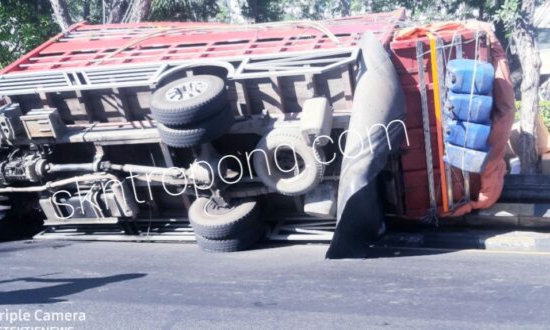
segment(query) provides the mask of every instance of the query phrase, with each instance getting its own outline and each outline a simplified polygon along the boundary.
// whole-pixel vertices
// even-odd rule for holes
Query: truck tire
[[[263,239],[266,233],[266,226],[262,225],[249,228],[249,229],[232,238],[216,240],[205,238],[199,235],[195,235],[198,246],[204,251],[209,252],[214,252],[223,253],[241,251],[249,248],[256,243]]]
[[[236,236],[252,227],[257,227],[262,224],[258,220],[260,212],[260,206],[258,202],[252,199],[243,199],[238,201],[228,208],[217,207],[215,203],[208,198],[199,197],[189,208],[188,217],[196,235],[209,239],[217,240]]]
[[[160,88],[154,92],[151,98],[150,108],[154,118],[159,122],[168,125],[175,125],[190,124],[199,122],[212,116],[221,111],[227,103],[227,93],[224,82],[220,77],[209,75],[198,75],[176,80]]]
[[[156,122],[160,138],[166,145],[177,148],[184,148],[199,145],[213,140],[220,137],[224,134],[229,131],[235,120],[230,108],[226,107],[217,114],[201,122],[198,122],[192,125],[178,126],[167,126],[164,124]]]
[[[286,129],[275,129],[261,139],[256,148],[265,152],[255,152],[253,158],[253,166],[256,174],[265,185],[284,195],[294,196],[304,194],[316,187],[322,181],[325,167],[321,162],[325,161],[324,154],[321,149],[317,150],[316,148],[308,146],[299,133]],[[280,146],[286,146],[293,146],[296,154],[296,159],[292,156],[292,162],[294,167],[295,160],[302,161],[301,168],[296,172],[290,173],[286,173],[279,168],[280,164],[275,159],[275,153],[280,154],[283,149],[276,149]]]

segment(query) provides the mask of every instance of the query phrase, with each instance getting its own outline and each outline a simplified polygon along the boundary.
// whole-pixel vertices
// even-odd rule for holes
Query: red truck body
[[[388,189],[393,196],[389,213],[402,218],[419,219],[430,213],[430,198],[427,184],[429,175],[435,175],[436,191],[440,191],[438,162],[431,168],[427,167],[419,83],[419,64],[425,68],[426,74],[430,123],[435,123],[431,61],[427,51],[421,64],[417,60],[417,42],[422,41],[425,51],[429,50],[428,38],[393,41],[395,30],[406,21],[404,9],[388,13],[370,14],[318,22],[283,22],[252,25],[233,25],[214,23],[150,23],[91,25],[83,22],[54,37],[0,71],[0,94],[18,105],[25,120],[32,122],[30,115],[32,109],[55,109],[63,134],[45,138],[27,129],[27,137],[8,141],[12,145],[26,148],[30,145],[57,145],[64,155],[52,156],[58,162],[71,163],[71,152],[83,159],[89,156],[78,154],[85,151],[77,145],[89,145],[104,148],[101,152],[115,162],[125,161],[124,157],[134,157],[141,166],[170,166],[175,158],[192,160],[194,156],[180,150],[169,152],[160,142],[150,110],[151,92],[177,77],[208,74],[223,77],[227,84],[228,100],[234,115],[241,119],[230,129],[236,143],[250,143],[249,134],[264,135],[270,129],[285,125],[297,125],[306,101],[317,96],[326,97],[334,112],[332,129],[340,132],[348,126],[358,76],[365,70],[361,63],[361,38],[368,32],[374,33],[391,58],[405,94],[406,108],[405,124],[409,143],[402,146],[402,151],[388,166],[394,178]],[[474,31],[462,29],[440,33],[446,61],[456,57],[455,40],[461,39],[462,57],[473,58],[476,48]],[[459,171],[453,169],[452,202],[457,203],[467,195],[475,196],[479,190],[479,179],[473,175],[470,179],[470,193],[465,195],[464,179]],[[174,201],[169,198],[162,202],[167,208],[187,210],[189,199]],[[489,56],[485,38],[482,34],[479,59],[486,60]],[[338,180],[339,168],[327,167],[330,180]],[[437,211],[441,212],[441,193],[437,193]],[[432,146],[439,144],[432,126]],[[151,156],[149,160],[139,156],[145,151],[146,147]],[[440,159],[434,147],[433,159]],[[230,148],[221,141],[221,149]],[[137,218],[147,209],[137,211]]]

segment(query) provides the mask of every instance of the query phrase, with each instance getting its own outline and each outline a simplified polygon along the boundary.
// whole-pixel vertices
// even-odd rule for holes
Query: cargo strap
[[[427,168],[428,184],[430,203],[430,212],[424,220],[428,223],[431,223],[432,215],[437,215],[437,203],[434,182],[433,160],[431,140],[431,135],[429,113],[427,91],[425,78],[424,57],[424,48],[423,41],[419,40],[416,43],[416,52],[418,68],[419,86],[419,90],[421,98],[424,140],[425,152]]]
[[[464,182],[464,196],[462,201],[457,204],[465,204],[465,203],[470,201],[470,179],[469,172],[462,170],[462,174]],[[462,57],[462,38],[456,35],[453,35],[452,43],[455,47],[455,55],[457,59],[461,59]],[[456,209],[461,205],[454,205],[454,209]],[[476,41],[476,43],[476,51],[477,53],[477,48],[478,46]]]

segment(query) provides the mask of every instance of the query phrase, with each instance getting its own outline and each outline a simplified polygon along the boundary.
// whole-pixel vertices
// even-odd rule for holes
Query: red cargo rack
[[[94,25],[80,23],[73,26],[66,32],[58,35],[0,71],[0,94],[4,96],[134,87],[152,87],[171,72],[187,67],[214,65],[225,69],[229,79],[235,80],[323,73],[356,61],[358,50],[358,41],[366,31],[374,32],[386,46],[391,40],[396,24],[405,17],[404,9],[388,13],[371,14],[319,22],[300,21],[296,22],[282,22],[248,25],[233,25],[214,23],[149,23]]]
[[[214,23],[146,23],[95,25],[80,23],[73,26],[66,32],[55,37],[1,71],[0,74],[48,70],[73,69],[101,65],[124,65],[189,60],[209,58],[237,58],[250,57],[268,54],[272,56],[280,53],[305,52],[354,46],[365,31],[372,31],[378,34],[382,42],[387,43],[392,36],[396,22],[405,16],[403,9],[389,13],[371,14],[321,22],[284,22],[249,25],[233,25]]]

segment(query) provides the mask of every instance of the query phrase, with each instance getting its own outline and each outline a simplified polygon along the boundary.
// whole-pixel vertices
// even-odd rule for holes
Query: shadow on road
[[[56,285],[30,289],[24,289],[9,291],[0,291],[0,305],[29,304],[46,304],[63,302],[67,300],[62,298],[70,295],[106,285],[112,283],[136,279],[146,276],[146,274],[138,273],[129,273],[103,277],[85,278],[43,278],[31,277],[14,279],[0,282],[0,285],[8,283],[18,282],[41,283],[60,283]]]

